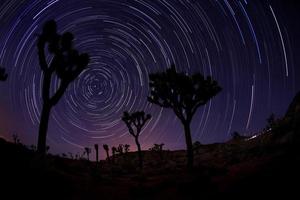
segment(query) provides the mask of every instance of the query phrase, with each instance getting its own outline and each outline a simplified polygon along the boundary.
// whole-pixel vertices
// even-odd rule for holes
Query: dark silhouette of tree
[[[267,129],[271,129],[275,126],[276,122],[276,118],[274,113],[272,113],[267,119]]]
[[[91,152],[91,149],[89,147],[86,147],[84,148],[85,152],[86,156],[87,154],[87,159],[89,162],[89,159],[90,161],[89,156]]]
[[[119,144],[117,148],[116,152],[121,155],[124,153],[123,148],[124,150],[124,145],[123,144]]]
[[[117,150],[117,148],[113,146],[112,149],[112,154],[113,162],[114,162]]]
[[[48,153],[50,149],[50,146],[47,145],[46,148],[46,153]]]
[[[99,161],[98,153],[99,151],[98,152],[99,148],[98,144],[95,144],[94,146],[96,153],[96,161],[97,165]]]
[[[18,134],[14,134],[12,135],[14,143],[15,144],[20,144],[20,140]]]
[[[142,169],[143,165],[143,158],[140,144],[138,140],[143,127],[146,123],[147,121],[151,119],[151,115],[149,114],[146,115],[145,112],[141,111],[142,112],[136,112],[129,114],[128,112],[124,112],[122,119],[125,123],[126,124],[130,134],[135,138],[135,142],[137,146],[138,151],[139,163],[139,168]]]
[[[238,140],[236,141],[240,140],[244,140],[250,137],[246,136],[244,136],[238,132],[236,131],[235,131],[230,135],[232,135],[232,139],[234,140]]]
[[[201,147],[201,143],[198,141],[197,141],[193,143],[193,149],[196,154],[199,154],[199,151]]]
[[[68,152],[70,158],[73,159],[74,159],[73,153],[72,152]]]
[[[30,149],[35,152],[36,150],[36,146],[34,145],[30,145]]]
[[[220,92],[221,88],[216,81],[214,81],[209,75],[206,79],[201,73],[196,73],[192,75],[188,75],[181,72],[177,72],[174,65],[172,65],[171,68],[167,69],[166,72],[156,73],[149,75],[150,96],[148,97],[148,101],[152,103],[160,106],[166,108],[171,108],[179,119],[183,125],[185,133],[185,137],[187,149],[187,165],[190,170],[193,166],[193,149],[190,125],[193,117],[199,107],[205,105],[209,100]]]
[[[124,152],[127,153],[130,151],[130,145],[129,144],[125,144],[124,147]]]
[[[103,147],[106,152],[107,160],[110,161],[109,152],[109,146],[106,144],[104,144]]]
[[[56,105],[59,101],[63,95],[67,88],[69,84],[77,78],[83,70],[87,67],[89,60],[88,54],[79,54],[78,51],[73,48],[73,34],[68,32],[61,35],[57,34],[56,23],[54,20],[52,20],[45,23],[44,25],[42,34],[38,36],[38,40],[37,44],[39,61],[40,66],[43,73],[43,83],[42,94],[43,104],[40,123],[37,149],[40,154],[44,155],[46,151],[46,143],[48,124],[50,114],[52,107]],[[53,92],[50,91],[52,79],[55,73],[60,80],[60,84],[57,90]],[[46,57],[45,49],[48,45],[48,51],[53,57],[50,63],[47,62]]]
[[[0,81],[6,81],[8,76],[5,71],[6,71],[5,68],[0,67]]]
[[[159,155],[161,160],[162,158],[163,160],[163,149],[164,143],[160,143],[162,144],[154,144],[154,146],[148,149],[153,152],[157,152]]]
[[[154,144],[153,147],[149,148],[150,151],[162,151],[163,149],[164,143],[160,143],[162,144]]]

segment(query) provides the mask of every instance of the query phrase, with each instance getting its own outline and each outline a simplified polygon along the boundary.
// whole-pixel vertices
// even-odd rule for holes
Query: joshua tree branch
[[[56,105],[61,97],[62,97],[67,88],[69,84],[69,82],[63,80],[61,83],[59,88],[54,95],[55,96],[52,96],[50,100],[51,104],[52,105]]]
[[[46,61],[45,54],[44,50],[46,42],[44,37],[43,39],[43,36],[39,36],[38,41],[38,49],[39,63],[41,68],[44,72],[47,71],[48,67],[48,65]]]

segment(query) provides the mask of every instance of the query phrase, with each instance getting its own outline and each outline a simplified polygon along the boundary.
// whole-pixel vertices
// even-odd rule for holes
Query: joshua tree
[[[117,150],[117,148],[113,146],[112,149],[112,154],[113,158],[112,156],[113,160],[114,161]]]
[[[20,140],[18,134],[14,134],[12,135],[14,143],[15,144],[20,144]]]
[[[163,149],[164,143],[160,143],[162,144],[153,144],[155,145],[151,148],[149,148],[150,151],[157,152],[162,160],[163,158]]]
[[[151,151],[162,151],[164,144],[164,143],[160,144],[153,144],[155,145],[151,148],[148,149]]]
[[[73,159],[74,159],[74,157],[72,153],[73,152],[68,152],[70,158]]]
[[[149,75],[150,96],[148,97],[148,101],[152,103],[160,106],[166,108],[171,108],[182,123],[184,130],[187,149],[187,165],[190,170],[193,166],[193,150],[191,133],[190,126],[193,117],[199,107],[206,104],[209,100],[220,92],[221,88],[216,81],[215,81],[209,76],[205,79],[202,74],[198,73],[192,75],[188,75],[181,72],[177,72],[174,65],[172,65],[171,68],[167,69],[166,72],[156,73]]]
[[[0,81],[6,81],[8,76],[5,71],[5,68],[0,67]]]
[[[80,74],[87,67],[89,60],[89,56],[86,54],[79,54],[78,51],[73,48],[73,34],[68,32],[61,35],[57,34],[56,22],[52,20],[45,23],[43,28],[43,32],[38,36],[38,40],[37,44],[39,61],[40,66],[43,73],[42,87],[42,94],[43,104],[42,108],[40,124],[39,129],[38,144],[37,149],[40,154],[44,155],[46,151],[46,143],[48,124],[50,114],[51,110],[59,101],[63,95],[70,83],[76,79]],[[60,79],[60,83],[56,91],[51,91],[51,84],[54,74]],[[45,49],[48,45],[48,52],[53,56],[52,60],[48,64],[46,57]]]
[[[30,149],[33,151],[36,151],[36,146],[34,145],[30,145]]]
[[[91,152],[91,149],[89,147],[85,147],[85,152],[87,156],[87,160],[89,161],[89,156]]]
[[[122,155],[123,153],[123,151],[124,147],[123,149],[124,145],[123,144],[119,144],[119,146],[117,148],[116,152]]]
[[[140,134],[144,125],[145,125],[147,121],[151,119],[151,115],[149,114],[146,115],[145,112],[141,111],[142,112],[136,112],[129,114],[128,112],[124,112],[122,119],[127,126],[128,129],[130,134],[135,138],[135,142],[137,146],[139,159],[139,166],[141,170],[143,166],[143,161],[141,147],[138,139],[139,139]]]
[[[94,146],[96,153],[96,162],[97,164],[99,160],[98,159],[98,152],[99,148],[98,144],[95,144]]]
[[[272,129],[276,123],[276,118],[274,113],[272,113],[267,119],[267,129]]]
[[[193,149],[196,154],[200,153],[199,152],[200,146],[201,148],[201,143],[198,141],[197,141],[193,143]]]
[[[109,146],[106,144],[104,144],[103,147],[106,152],[107,160],[110,161],[109,152]],[[113,153],[114,155],[114,152]]]
[[[126,152],[127,154],[130,150],[129,147],[130,149],[130,145],[129,144],[125,144],[124,147],[125,154]]]
[[[47,145],[46,148],[46,153],[48,153],[50,149],[50,146]]]

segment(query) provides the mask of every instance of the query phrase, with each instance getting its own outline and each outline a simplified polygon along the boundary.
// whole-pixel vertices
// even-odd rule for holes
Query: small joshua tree
[[[109,146],[106,144],[104,144],[103,147],[106,152],[107,160],[110,161],[109,152]]]
[[[125,144],[124,147],[125,154],[126,152],[127,154],[130,150],[130,145],[129,144]]]
[[[0,67],[0,81],[6,81],[8,76],[5,71],[5,68]]]
[[[37,150],[41,155],[45,155],[46,151],[46,143],[47,133],[49,118],[51,110],[59,101],[65,92],[70,83],[76,79],[87,66],[89,62],[89,56],[86,54],[79,54],[78,51],[73,48],[73,34],[68,32],[61,35],[57,33],[56,21],[52,20],[45,23],[43,28],[43,32],[38,36],[38,40],[37,44],[39,61],[40,66],[43,73],[42,88],[42,95],[43,103],[40,122],[38,140]],[[54,92],[50,91],[51,89],[51,83],[55,73],[60,81],[58,89]],[[53,57],[50,63],[47,62],[45,49],[48,45],[48,51]]]
[[[162,160],[163,158],[163,149],[164,143],[160,143],[162,144],[153,144],[155,145],[151,148],[149,150],[153,152],[157,152]]]
[[[141,111],[142,112],[136,112],[129,114],[128,112],[124,112],[122,119],[126,125],[128,129],[130,134],[135,138],[135,142],[137,146],[138,151],[139,163],[139,168],[142,169],[143,165],[143,159],[141,147],[139,141],[139,137],[143,127],[146,123],[147,121],[151,119],[151,115],[149,114],[146,115],[145,112]]]
[[[116,151],[117,151],[118,154],[122,155],[124,151],[123,152],[124,146],[123,144],[119,144],[119,146],[118,146]]]
[[[117,148],[113,146],[112,149],[112,154],[113,162],[114,162],[117,150]]]
[[[14,134],[12,135],[14,143],[15,144],[20,144],[20,140],[18,134]]]
[[[36,146],[34,145],[30,145],[30,150],[34,151],[35,153],[36,149]]]
[[[243,136],[239,133],[240,132],[235,131],[232,133],[232,139],[235,140],[239,140],[247,138]]]
[[[98,158],[99,160],[98,153],[99,148],[98,144],[95,144],[94,146],[96,153],[96,161],[97,165],[99,161]]]
[[[276,123],[276,118],[274,113],[272,113],[267,119],[267,128],[268,130],[274,128],[274,127]]]
[[[200,146],[201,148],[201,143],[198,141],[197,141],[193,143],[193,149],[196,154],[200,153],[199,152]]]
[[[73,153],[72,152],[68,152],[70,158],[73,159],[74,159]]]
[[[50,146],[47,145],[46,148],[46,153],[48,153],[50,149]]]
[[[91,152],[91,149],[89,147],[85,147],[85,152],[87,156],[87,160],[89,161],[89,156]]]
[[[160,106],[166,108],[171,108],[182,124],[184,129],[186,145],[187,147],[187,165],[188,169],[192,169],[194,156],[192,142],[191,131],[190,126],[194,115],[199,107],[205,105],[209,100],[220,92],[221,88],[216,81],[209,76],[206,79],[202,74],[198,73],[192,75],[188,75],[185,73],[176,71],[175,65],[172,65],[171,68],[167,69],[166,72],[150,74],[149,79],[150,94],[148,98],[149,102]]]

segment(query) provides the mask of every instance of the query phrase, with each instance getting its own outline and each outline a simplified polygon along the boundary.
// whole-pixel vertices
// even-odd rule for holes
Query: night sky
[[[192,131],[193,141],[198,140],[203,143],[222,142],[228,140],[232,132],[237,131],[249,136],[258,132],[266,125],[266,119],[272,112],[279,116],[283,115],[293,97],[300,88],[298,51],[299,47],[299,33],[297,10],[299,2],[291,0],[156,0],[0,0],[0,65],[6,68],[9,77],[7,81],[0,83],[0,136],[10,140],[13,133],[17,133],[25,145],[36,144],[40,114],[42,105],[41,90],[42,72],[38,63],[36,40],[44,22],[54,18],[58,24],[58,33],[69,31],[75,35],[75,46],[79,51],[88,53],[91,58],[88,68],[71,84],[63,97],[52,111],[49,124],[48,143],[53,153],[71,152],[77,153],[87,146],[91,147],[96,143],[114,145],[131,143],[131,150],[135,150],[134,142],[121,118],[124,111],[134,111],[143,110],[153,116],[142,133],[140,140],[143,149],[147,149],[155,143],[165,143],[166,149],[180,149],[185,148],[183,129],[172,110],[160,108],[147,102],[148,89],[148,73],[163,71],[174,62],[178,71],[183,71],[189,74],[197,72],[212,76],[224,89],[206,105],[198,110],[192,121]],[[53,79],[52,91],[59,85],[58,79]]]

